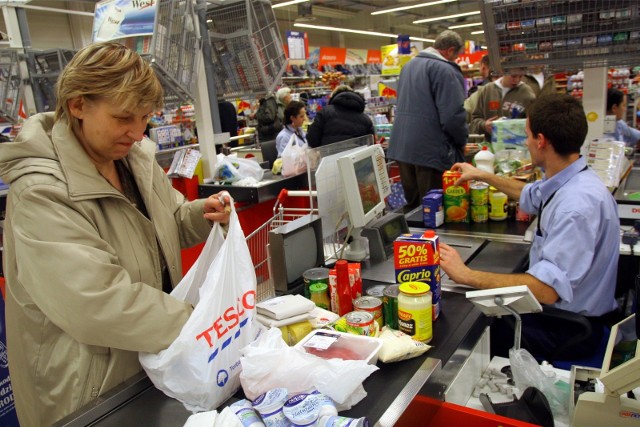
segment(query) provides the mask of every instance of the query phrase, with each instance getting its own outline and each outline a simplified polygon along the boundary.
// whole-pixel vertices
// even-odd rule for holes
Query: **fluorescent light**
[[[469,12],[456,14],[452,15],[436,17],[417,20],[412,22],[415,24],[429,22],[443,20],[460,17],[469,16],[480,14],[480,11],[472,11],[474,12]]]
[[[457,0],[439,0],[411,5],[396,7],[388,9],[376,11],[371,13],[371,15],[375,15],[388,13],[416,8],[425,7],[433,5],[447,3],[452,2]]]
[[[272,8],[276,8],[283,7],[296,4],[306,2],[310,0],[289,0],[291,1],[286,1],[281,3],[275,4],[272,5]]]
[[[474,31],[469,34],[474,35],[484,34],[484,30],[479,30],[481,31]]]
[[[482,24],[482,22],[478,22],[476,23],[463,24],[459,25],[449,26],[448,29],[454,29],[470,27],[483,25]]]
[[[385,33],[352,29],[336,27],[315,25],[307,24],[295,23],[293,27],[298,27],[339,32],[343,32],[375,36],[393,38],[397,38],[398,34]],[[424,41],[433,43],[436,40],[410,36],[410,39],[420,41]]]

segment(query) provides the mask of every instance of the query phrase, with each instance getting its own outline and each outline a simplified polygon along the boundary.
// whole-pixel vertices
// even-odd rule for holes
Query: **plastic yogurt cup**
[[[285,388],[277,388],[268,391],[257,397],[253,402],[253,407],[259,412],[266,427],[289,427],[290,425],[283,412],[283,407],[288,397],[288,390]]]
[[[320,401],[319,417],[328,416],[337,416],[338,412],[336,408],[335,403],[329,396],[323,394],[316,390],[311,393],[317,395]]]
[[[320,407],[323,402],[320,395],[302,393],[293,396],[284,403],[283,412],[287,419],[291,422],[292,426],[301,427],[314,426],[319,417]]]
[[[231,410],[234,412],[244,427],[265,427],[265,425],[258,414],[254,409],[250,401],[244,399],[230,405]]]
[[[319,427],[370,427],[371,425],[366,417],[359,418],[357,419],[338,416],[331,416],[327,417],[321,417],[316,425]]]

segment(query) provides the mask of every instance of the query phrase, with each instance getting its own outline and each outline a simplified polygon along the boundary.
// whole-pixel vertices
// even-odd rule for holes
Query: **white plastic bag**
[[[529,387],[534,387],[541,391],[547,399],[555,417],[562,417],[567,415],[569,411],[569,396],[562,388],[556,387],[556,379],[554,373],[552,378],[544,372],[534,357],[525,349],[515,349],[513,348],[509,350],[509,360],[511,367],[515,384],[521,393]]]
[[[216,181],[231,183],[238,181],[245,178],[252,178],[259,182],[264,177],[264,171],[258,162],[255,160],[233,156],[226,156],[222,154],[219,154],[216,159],[215,176]]]
[[[282,387],[287,388],[290,395],[306,392],[315,389],[331,398],[336,404],[339,411],[346,410],[350,408],[366,396],[362,383],[369,375],[378,369],[375,365],[371,365],[363,360],[324,359],[287,345],[282,338],[281,331],[277,328],[270,328],[251,344],[242,349],[243,357],[241,357],[242,371],[240,378],[245,396],[252,400],[270,389]]]
[[[223,236],[222,226],[216,223],[212,229],[200,257],[171,295],[194,305],[195,309],[175,341],[166,349],[157,354],[140,353],[139,358],[143,367],[155,386],[169,396],[178,399],[190,411],[208,411],[214,409],[236,392],[240,384],[240,349],[252,342],[259,334],[263,327],[256,321],[256,277],[249,250],[233,205],[226,240]]]
[[[281,155],[282,161],[282,176],[290,176],[297,175],[306,171],[308,159],[307,150],[308,152],[308,146],[306,142],[302,145],[298,145],[296,142],[296,135],[293,134],[284,149]]]

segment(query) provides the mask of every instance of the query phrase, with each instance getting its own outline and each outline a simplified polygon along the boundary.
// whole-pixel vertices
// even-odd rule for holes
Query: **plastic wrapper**
[[[540,390],[544,394],[548,401],[554,416],[566,417],[569,411],[569,395],[559,387],[555,385],[556,381],[555,374],[548,376],[542,369],[534,357],[525,349],[517,349],[509,349],[509,359],[515,384],[518,389],[523,391],[530,387],[534,387]]]

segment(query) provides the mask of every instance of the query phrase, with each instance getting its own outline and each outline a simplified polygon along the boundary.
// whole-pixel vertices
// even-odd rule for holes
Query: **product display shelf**
[[[28,51],[26,55],[27,66],[30,76],[37,112],[44,112],[53,111],[56,105],[55,90],[55,84],[59,75],[64,68],[74,55],[76,51],[63,49],[54,49],[42,51]]]
[[[150,62],[163,86],[165,93],[165,107],[178,107],[181,103],[191,103],[195,99],[195,95],[198,64],[202,41],[199,33],[198,18],[194,9],[194,1],[185,1],[159,0],[156,7],[156,14],[153,34],[149,53],[143,56]]]
[[[550,69],[560,71],[573,68],[610,67],[618,65],[631,65],[640,62],[640,24],[639,5],[636,0],[566,1],[556,1],[498,2],[494,0],[483,0],[481,11],[483,25],[492,63],[497,64],[502,68],[517,67],[525,67],[542,63]]]
[[[0,116],[10,122],[14,122],[18,119],[19,101],[21,93],[21,80],[18,55],[16,51],[7,49],[1,49],[0,54]]]
[[[280,82],[286,67],[286,59],[280,38],[274,13],[268,0],[238,0],[226,2],[222,5],[210,5],[206,13],[206,18],[212,50],[212,59],[215,72],[218,98],[227,99],[258,95],[273,91]]]

